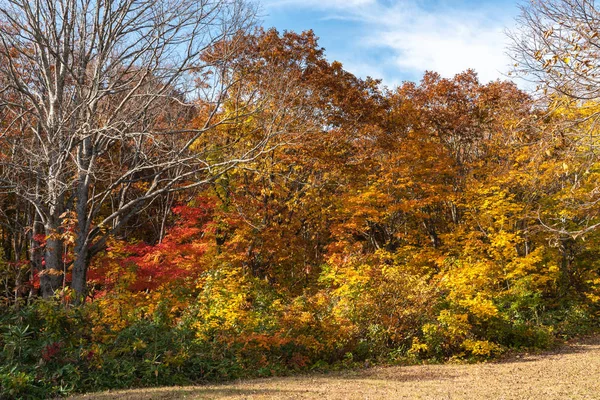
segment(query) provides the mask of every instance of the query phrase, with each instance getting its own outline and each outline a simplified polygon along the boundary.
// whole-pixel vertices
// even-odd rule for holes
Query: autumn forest
[[[591,1],[556,0],[523,2],[517,29],[510,32],[513,76],[528,82],[526,92],[509,79],[482,83],[473,69],[449,78],[427,71],[420,81],[388,87],[375,78],[360,79],[326,56],[313,32],[282,32],[257,26],[255,5],[238,0],[0,0],[0,398],[39,398],[106,389],[197,383],[335,369],[371,364],[488,360],[512,350],[541,349],[600,328],[600,156],[596,137],[600,115],[600,9]]]

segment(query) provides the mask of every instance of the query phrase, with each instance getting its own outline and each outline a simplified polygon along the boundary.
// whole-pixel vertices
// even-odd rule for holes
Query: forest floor
[[[370,399],[500,399],[600,399],[600,337],[577,340],[554,351],[535,354],[512,355],[501,361],[477,364],[456,364],[380,367],[324,374],[305,375],[231,382],[227,384],[104,392],[73,397],[73,400],[98,400],[121,399],[133,400],[158,399],[311,399],[325,400]]]

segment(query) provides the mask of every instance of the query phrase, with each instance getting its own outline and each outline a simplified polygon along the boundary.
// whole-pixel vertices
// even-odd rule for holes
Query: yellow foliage
[[[483,357],[487,358],[495,356],[501,354],[503,351],[502,347],[494,343],[484,340],[485,341],[477,340],[467,339],[462,343],[462,347],[471,354],[475,356]]]

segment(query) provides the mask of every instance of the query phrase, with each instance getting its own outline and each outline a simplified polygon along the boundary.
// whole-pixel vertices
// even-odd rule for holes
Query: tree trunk
[[[77,219],[77,226],[74,253],[74,261],[72,273],[72,287],[76,294],[75,304],[80,304],[84,302],[87,294],[87,274],[90,257],[88,238],[90,223],[88,212],[88,207],[90,180],[89,169],[92,162],[92,146],[90,136],[87,136],[82,142],[78,152],[78,164],[80,169],[77,184],[76,203],[75,208]]]
[[[89,225],[87,212],[88,189],[84,182],[81,182],[78,192],[76,207],[77,217],[77,227],[74,252],[74,260],[72,272],[72,287],[76,294],[75,304],[80,304],[84,302],[87,294],[87,274],[89,261],[90,257],[88,245],[88,237]]]
[[[85,300],[87,293],[87,274],[89,258],[87,247],[78,237],[76,241],[75,252],[75,258],[73,263],[72,278],[72,288],[75,292],[76,295],[75,304],[82,304]]]
[[[44,269],[40,276],[40,286],[43,298],[49,298],[53,296],[55,291],[62,287],[63,277],[64,272],[62,259],[63,247],[62,240],[58,237],[59,233],[59,225],[54,218],[45,225],[46,243],[44,253]]]
[[[423,224],[428,234],[432,244],[434,248],[437,248],[441,246],[441,240],[438,235],[433,222],[429,219],[424,219]]]
[[[561,297],[567,294],[572,285],[573,267],[573,263],[575,259],[575,241],[570,237],[564,237],[560,239],[559,251],[560,249],[561,258],[559,266],[560,270],[559,283],[559,294]]]
[[[31,281],[33,281],[35,276],[41,272],[43,268],[43,249],[42,244],[39,240],[40,236],[44,234],[44,227],[40,220],[39,216],[35,210],[33,212],[34,214],[32,226],[32,230],[30,238],[30,252],[31,274]],[[33,286],[30,291],[29,298],[33,297],[35,294],[35,289]]]

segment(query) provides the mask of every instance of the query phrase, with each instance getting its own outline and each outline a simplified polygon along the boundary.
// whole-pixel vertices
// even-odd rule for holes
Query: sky
[[[438,72],[444,77],[450,77],[469,68],[474,69],[482,82],[498,79],[508,79],[507,73],[511,64],[506,49],[508,42],[505,31],[515,26],[515,17],[519,14],[517,0],[261,0],[261,15],[264,27],[275,27],[281,32],[288,30],[299,32],[312,29],[320,39],[319,44],[326,49],[326,56],[329,61],[339,60],[349,72],[364,78],[368,76],[381,79],[386,86],[393,87],[405,81],[419,81],[426,70]]]

